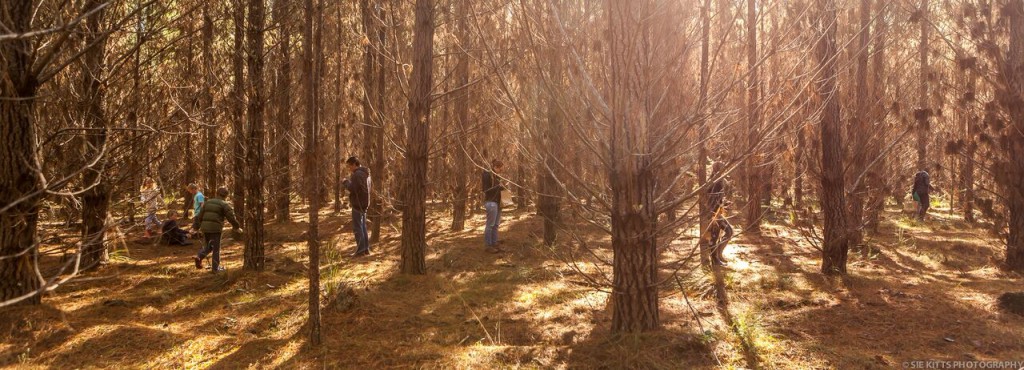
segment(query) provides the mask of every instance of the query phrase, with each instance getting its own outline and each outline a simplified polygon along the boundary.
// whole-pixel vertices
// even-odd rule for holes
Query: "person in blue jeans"
[[[369,171],[367,168],[361,166],[359,159],[355,157],[348,157],[346,164],[351,174],[350,179],[345,179],[343,182],[349,193],[349,199],[352,210],[353,218],[353,229],[357,245],[357,251],[351,256],[356,257],[366,256],[370,254],[370,249],[368,233],[366,225],[366,215],[370,202],[371,186],[372,182]]]
[[[486,211],[486,221],[484,235],[486,251],[497,254],[504,251],[498,247],[498,230],[501,220],[501,210],[502,204],[501,195],[501,191],[506,189],[502,186],[500,177],[496,173],[503,168],[503,162],[499,160],[493,160],[491,170],[484,171],[482,177],[482,187],[484,194],[484,207]]]

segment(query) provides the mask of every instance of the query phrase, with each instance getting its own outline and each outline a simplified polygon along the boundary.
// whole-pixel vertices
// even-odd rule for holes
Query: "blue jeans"
[[[368,233],[366,225],[366,213],[355,209],[352,210],[353,218],[353,230],[357,245],[357,253],[365,252],[369,252],[369,244]]]
[[[484,206],[486,211],[486,221],[484,233],[485,241],[485,245],[488,247],[496,246],[498,241],[498,230],[501,219],[501,207],[495,202],[486,202]]]

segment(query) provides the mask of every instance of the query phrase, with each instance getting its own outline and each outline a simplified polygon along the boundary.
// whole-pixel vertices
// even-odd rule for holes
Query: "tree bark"
[[[540,194],[538,198],[538,210],[543,219],[543,237],[545,245],[553,246],[557,239],[557,228],[561,218],[560,211],[560,201],[562,193],[562,188],[556,177],[557,169],[561,168],[564,158],[561,140],[564,136],[562,111],[557,102],[558,94],[563,91],[563,73],[564,65],[561,47],[561,38],[552,39],[552,44],[547,54],[549,79],[547,106],[547,124],[542,134],[545,156],[544,168],[539,169],[541,174],[540,189]],[[553,1],[549,6],[561,8],[562,1]],[[557,26],[555,18],[552,14],[549,18],[553,28]]]
[[[651,66],[646,47],[652,36],[651,17],[654,6],[650,1],[620,0],[606,0],[609,30],[611,74],[609,96],[611,111],[609,134],[610,164],[608,178],[612,193],[611,228],[613,254],[612,331],[616,333],[649,331],[660,327],[657,279],[657,214],[654,202],[656,183],[653,177],[657,172],[650,154],[636,154],[651,152],[653,114],[645,104],[651,93],[640,77],[650,73]]]
[[[699,145],[698,150],[697,179],[700,186],[706,188],[709,182],[707,170],[708,162],[708,142],[710,134],[707,107],[708,84],[709,74],[710,30],[710,14],[711,0],[704,0],[700,10],[701,24],[701,44],[700,77],[698,112],[700,119],[698,135]],[[698,201],[700,239],[700,260],[702,266],[711,266],[710,255],[710,245],[704,241],[706,232],[711,222],[711,218],[715,210],[708,209],[708,202],[707,191],[703,189],[699,192]],[[714,174],[718,177],[723,174]]]
[[[455,69],[456,87],[460,89],[456,96],[455,107],[456,113],[457,147],[454,154],[455,163],[452,212],[453,219],[451,227],[451,231],[461,231],[465,229],[465,223],[467,216],[467,204],[469,195],[467,183],[470,172],[465,144],[468,139],[466,135],[469,116],[469,90],[468,86],[469,78],[470,41],[468,23],[470,0],[459,0],[458,5],[457,26],[456,33],[461,51]]]
[[[403,179],[404,183],[402,196],[405,200],[403,205],[401,251],[402,249],[401,272],[405,274],[425,274],[426,228],[425,222],[426,200],[426,175],[428,167],[428,152],[431,102],[431,92],[433,78],[434,0],[416,0],[413,49],[413,68],[410,80],[409,110],[410,114],[406,129],[406,161]]]
[[[86,188],[82,195],[82,220],[83,224],[81,264],[85,270],[95,269],[107,259],[105,243],[106,222],[108,218],[111,191],[110,178],[106,176],[107,156],[107,143],[110,128],[103,110],[104,90],[102,82],[105,72],[104,56],[106,37],[101,30],[105,8],[91,14],[86,20],[83,45],[93,45],[83,54],[82,89],[83,100],[81,110],[85,126],[93,130],[87,137],[84,157],[95,160],[93,165],[84,170],[83,184]],[[91,0],[86,2],[82,12],[84,14],[100,6],[102,2],[98,0]]]
[[[35,61],[34,45],[29,37],[0,42],[0,78],[0,138],[0,197],[0,206],[7,209],[0,212],[0,273],[0,302],[26,297],[21,304],[39,304],[42,296],[35,294],[40,287],[37,266],[34,262],[38,255],[37,223],[43,183],[40,173],[34,170],[41,167],[37,145],[38,139],[33,116],[36,95],[38,88],[37,76],[31,72]],[[21,34],[29,31],[35,8],[32,0],[4,0],[0,5],[0,24],[4,24],[12,33]]]
[[[837,100],[838,82],[836,37],[837,23],[835,0],[816,0],[819,12],[818,28],[822,34],[817,43],[821,75],[818,85],[818,91],[824,104],[821,115],[820,134],[822,159],[821,160],[821,207],[824,213],[824,236],[822,252],[822,272],[826,274],[845,274],[848,254],[848,241],[846,223],[845,191],[843,183],[843,145],[839,104]]]
[[[887,127],[885,110],[886,105],[885,60],[887,30],[888,26],[886,19],[889,0],[875,0],[876,24],[875,41],[873,47],[871,101],[873,108],[869,109],[873,123],[884,131]],[[877,232],[880,222],[880,218],[885,206],[885,200],[888,195],[886,181],[882,173],[888,165],[888,156],[881,156],[881,145],[873,142],[879,137],[872,137],[872,143],[868,146],[869,158],[877,158],[877,162],[866,177],[866,181],[876,185],[869,188],[866,209],[866,215],[865,228],[873,232]]]
[[[1007,109],[1012,121],[1011,126],[1006,132],[1009,149],[1004,163],[1005,169],[1002,181],[1007,194],[1007,207],[1009,211],[1009,231],[1007,239],[1006,262],[1007,269],[1024,273],[1024,159],[1024,123],[1024,0],[1013,0],[1007,2],[1003,10],[1009,25],[1009,46],[1003,69],[1008,91],[999,98]]]
[[[304,0],[303,53],[303,93],[306,106],[305,127],[305,152],[303,157],[306,191],[310,204],[308,216],[307,242],[310,264],[308,276],[309,280],[309,300],[308,305],[310,329],[310,343],[315,346],[320,344],[321,338],[320,301],[320,288],[319,251],[320,243],[318,231],[320,202],[320,198],[317,194],[320,180],[320,172],[317,166],[317,160],[319,131],[319,77],[314,66],[321,57],[321,50],[315,47],[314,36],[315,21],[313,0]]]
[[[929,117],[933,114],[929,107],[928,97],[929,91],[929,31],[931,27],[928,21],[928,14],[929,0],[921,0],[919,12],[920,17],[919,22],[920,28],[919,51],[919,60],[920,70],[918,90],[918,107],[915,115],[918,125],[916,132],[917,134],[917,170],[928,170],[927,157],[929,134],[930,128]]]
[[[274,12],[275,21],[280,29],[279,61],[280,65],[277,74],[276,92],[277,108],[276,142],[274,144],[274,173],[271,177],[275,180],[273,201],[276,221],[284,223],[290,221],[291,169],[291,131],[292,123],[291,110],[292,106],[291,93],[291,15],[292,9],[288,1],[279,0],[275,3]]]
[[[203,19],[202,38],[203,36],[202,57],[203,89],[201,97],[201,105],[203,123],[206,127],[206,157],[205,176],[206,180],[205,189],[214,190],[220,186],[218,177],[217,154],[218,142],[217,138],[218,128],[216,124],[216,111],[214,107],[213,91],[217,83],[215,78],[213,54],[212,50],[214,39],[214,26],[209,7],[203,7],[202,13]]]
[[[264,49],[265,7],[264,0],[248,0],[248,26],[247,33],[248,49],[246,54],[249,72],[248,85],[248,123],[246,161],[248,171],[246,197],[247,197],[246,222],[244,261],[243,268],[262,272],[265,264],[264,245],[264,202],[263,195],[264,173],[263,169],[264,161],[265,118],[264,89]]]
[[[762,139],[760,135],[760,116],[759,97],[760,83],[758,75],[757,32],[757,17],[756,0],[747,0],[747,17],[745,21],[747,28],[747,60],[749,75],[747,90],[748,95],[746,111],[747,121],[747,142],[748,148],[753,149]],[[764,185],[761,175],[763,170],[760,163],[760,151],[751,150],[750,155],[746,162],[747,196],[746,231],[755,234],[759,234],[764,210],[762,201]]]
[[[848,221],[849,231],[849,245],[853,247],[860,245],[863,240],[863,224],[864,206],[868,191],[868,181],[860,176],[868,171],[868,161],[872,160],[871,151],[866,148],[870,145],[869,138],[871,128],[869,103],[868,74],[870,27],[871,16],[870,7],[870,0],[860,0],[859,13],[860,22],[858,44],[856,51],[855,92],[855,102],[856,108],[854,126],[849,129],[851,167],[847,173],[848,179],[847,183],[851,184]],[[864,247],[865,256],[869,249]]]
[[[236,214],[245,215],[245,202],[246,198],[245,189],[245,174],[244,119],[246,104],[244,67],[245,69],[245,52],[244,48],[245,28],[245,8],[243,0],[233,0],[234,10],[233,9],[234,39],[232,61],[232,69],[234,77],[232,91],[232,108],[231,112],[233,143],[232,150],[232,204]],[[216,189],[207,189],[210,196],[216,193]],[[245,216],[240,220],[245,228]]]

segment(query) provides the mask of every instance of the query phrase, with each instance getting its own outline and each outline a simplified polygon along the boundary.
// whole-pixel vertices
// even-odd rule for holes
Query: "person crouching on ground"
[[[501,185],[501,179],[497,174],[503,167],[503,162],[499,160],[492,160],[492,170],[485,170],[482,175],[482,187],[484,194],[484,207],[486,211],[486,222],[484,231],[484,235],[486,251],[493,253],[504,252],[498,246],[498,231],[501,220],[501,209],[502,205],[501,192],[506,189]]]
[[[187,246],[193,244],[188,239],[188,232],[180,228],[178,222],[179,216],[176,211],[168,211],[167,215],[167,219],[163,224],[161,228],[162,230],[162,238],[168,245]]]
[[[348,158],[346,162],[347,167],[351,174],[350,178],[344,180],[343,185],[347,188],[349,195],[349,201],[352,209],[353,221],[353,229],[357,247],[356,251],[351,255],[355,257],[365,256],[370,254],[370,248],[367,228],[366,225],[366,214],[370,203],[371,187],[372,182],[369,171],[367,168],[361,166],[359,159],[353,156]]]
[[[219,188],[216,193],[217,197],[205,201],[193,224],[193,229],[198,229],[203,233],[204,239],[203,246],[194,260],[197,269],[203,269],[202,262],[212,251],[212,263],[211,268],[214,273],[225,270],[220,265],[220,244],[225,220],[231,224],[236,232],[242,232],[229,204],[224,200],[228,195],[228,190],[224,188]]]

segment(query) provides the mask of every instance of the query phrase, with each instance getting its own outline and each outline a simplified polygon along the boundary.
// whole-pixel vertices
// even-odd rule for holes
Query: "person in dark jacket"
[[[188,239],[188,233],[184,230],[180,228],[178,222],[179,216],[176,211],[168,211],[167,216],[167,220],[163,222],[161,229],[162,231],[162,241],[168,245],[187,246],[193,244]]]
[[[912,197],[918,204],[916,216],[919,220],[924,220],[928,210],[930,207],[930,192],[936,190],[930,183],[930,176],[926,171],[922,170],[916,174],[912,190]]]
[[[202,262],[212,251],[212,263],[211,268],[214,273],[225,270],[220,265],[220,245],[224,222],[227,221],[231,224],[236,232],[240,232],[241,230],[230,205],[224,200],[228,194],[227,188],[218,188],[216,196],[218,197],[206,200],[202,207],[193,224],[193,229],[197,229],[203,233],[204,237],[204,242],[203,247],[194,258],[195,265],[197,269],[203,269]]]
[[[712,178],[718,178],[707,190],[708,205],[707,210],[712,213],[710,216],[712,220],[708,230],[710,249],[710,256],[713,264],[720,266],[724,266],[726,262],[723,256],[723,252],[728,243],[734,235],[734,231],[726,216],[724,207],[729,204],[725,199],[727,193],[729,189],[729,185],[723,175],[724,167],[720,161],[713,165]]]
[[[482,172],[482,188],[484,195],[484,205],[486,212],[486,222],[484,232],[485,246],[487,251],[493,253],[498,253],[503,251],[498,247],[498,231],[501,219],[501,209],[502,205],[501,192],[506,189],[502,186],[500,177],[495,173],[503,168],[503,162],[499,160],[492,160],[492,170]]]
[[[366,225],[366,215],[370,202],[371,188],[372,182],[369,171],[366,167],[362,167],[358,158],[354,157],[347,158],[346,164],[351,174],[350,179],[345,179],[343,183],[349,192],[349,199],[352,210],[353,218],[353,229],[357,246],[356,252],[352,256],[357,257],[365,256],[370,254],[370,248],[367,228]]]

